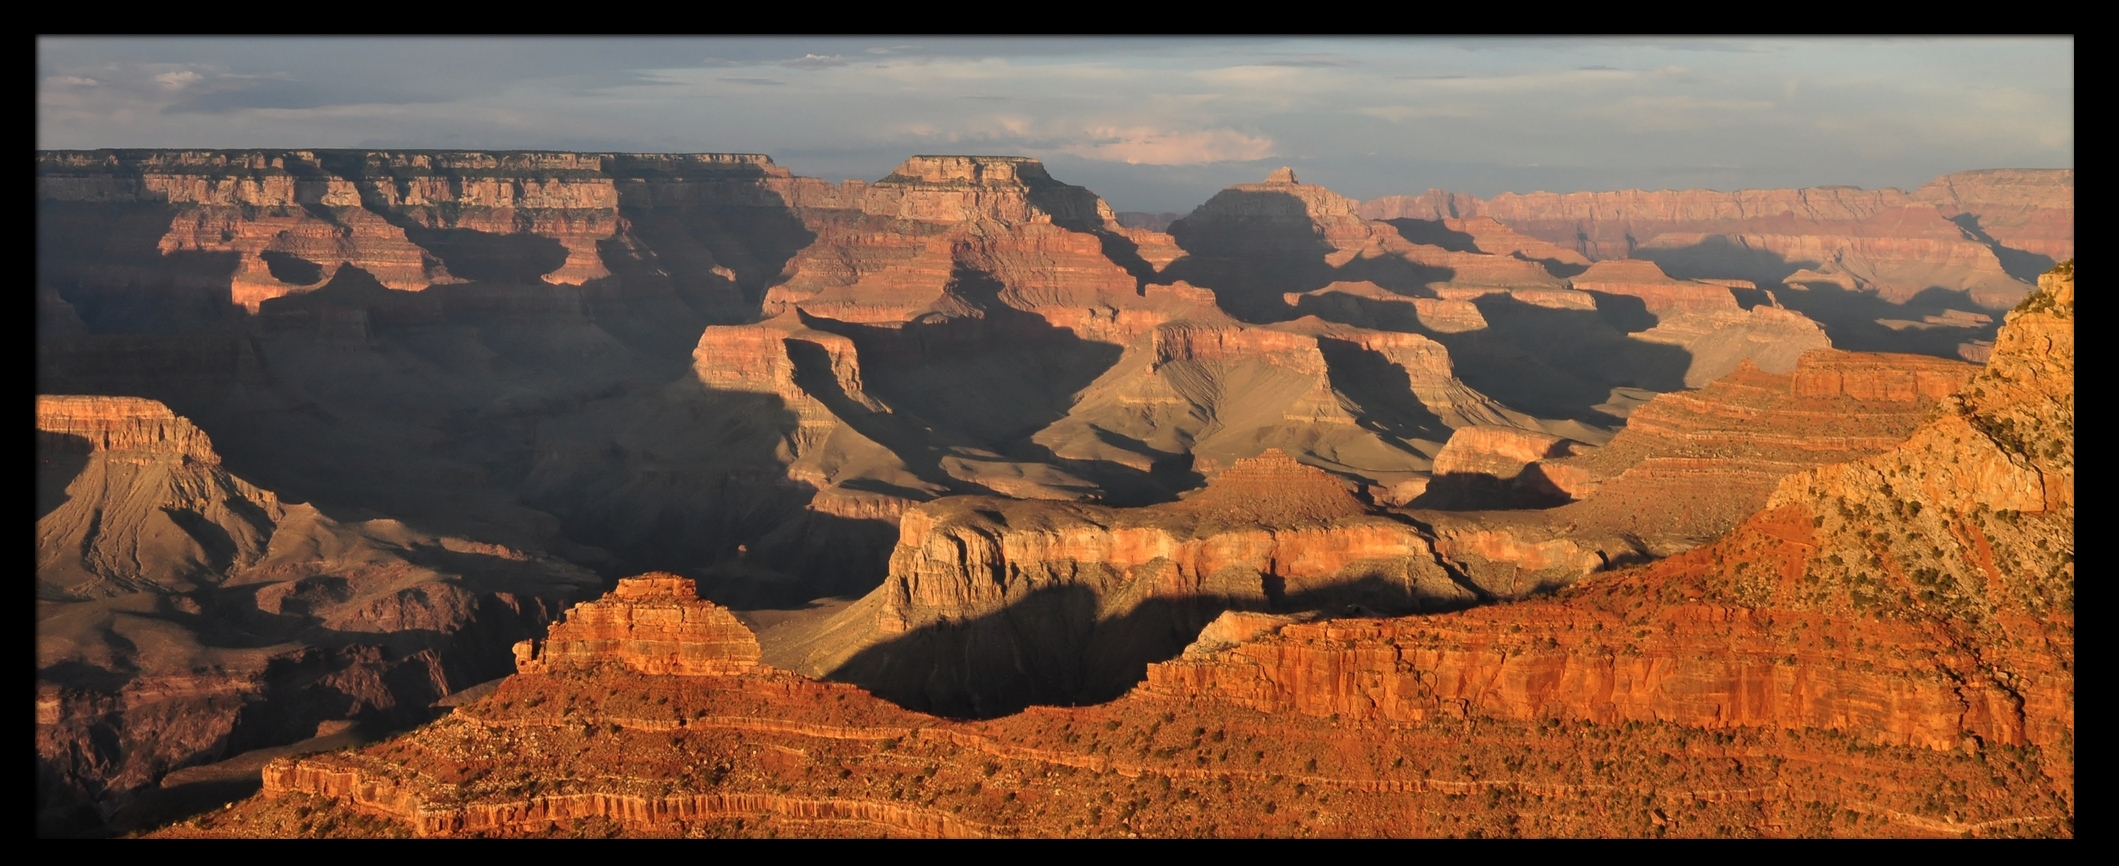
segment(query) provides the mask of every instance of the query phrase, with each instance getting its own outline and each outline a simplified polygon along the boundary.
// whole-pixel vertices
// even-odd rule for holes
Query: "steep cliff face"
[[[538,629],[560,603],[599,582],[583,569],[491,544],[421,532],[390,520],[336,520],[309,504],[289,504],[227,472],[207,435],[160,403],[137,398],[42,395],[37,399],[38,473],[37,626],[39,823],[44,832],[91,830],[173,769],[311,737],[322,723],[352,719],[395,725],[420,720],[433,700],[505,671],[506,657],[491,644]]]
[[[1580,456],[1540,461],[1534,473],[1583,503],[1565,508],[1571,521],[1605,523],[1664,545],[1695,543],[1718,536],[1761,507],[1782,478],[1810,467],[1865,457],[1902,443],[1936,406],[1977,371],[1971,365],[1920,356],[1824,351],[1804,353],[1792,371],[1776,375],[1747,364],[1700,390],[1659,395],[1630,413],[1625,427],[1605,446]]]

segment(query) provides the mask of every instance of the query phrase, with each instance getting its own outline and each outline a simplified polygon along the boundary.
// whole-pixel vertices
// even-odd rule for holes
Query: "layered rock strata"
[[[519,642],[514,648],[519,672],[544,673],[615,663],[648,675],[723,676],[740,674],[757,667],[760,650],[755,637],[727,609],[700,599],[693,580],[667,574],[652,574],[622,579],[605,600],[583,602],[568,610],[565,621],[553,625],[544,639]]]
[[[1369,513],[1340,481],[1271,450],[1260,457],[1238,461],[1197,494],[1172,504],[1129,509],[960,497],[944,499],[906,512],[885,584],[830,619],[766,634],[767,661],[796,671],[854,682],[898,701],[955,715],[993,715],[1033,703],[1083,702],[1114,696],[1136,680],[1145,662],[1172,654],[1224,609],[1444,608],[1474,603],[1480,594],[1451,580],[1417,527]]]
[[[1722,535],[1761,506],[1781,479],[1814,466],[1865,458],[1904,441],[1941,400],[1978,371],[1970,365],[1922,356],[1823,351],[1803,353],[1793,370],[1777,375],[1747,364],[1700,390],[1658,395],[1629,413],[1626,426],[1602,448],[1525,462],[1516,483],[1556,491],[1577,502],[1553,513],[1558,523],[1599,527],[1639,538],[1660,555]]]

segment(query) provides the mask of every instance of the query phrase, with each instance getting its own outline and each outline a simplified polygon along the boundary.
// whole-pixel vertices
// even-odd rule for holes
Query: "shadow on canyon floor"
[[[1450,268],[1419,264],[1397,256],[1359,257],[1333,268],[1326,258],[1336,250],[1319,235],[1302,198],[1279,192],[1224,190],[1192,215],[1171,224],[1169,232],[1186,254],[1165,268],[1160,278],[1165,281],[1183,280],[1215,291],[1221,309],[1238,319],[1255,323],[1281,321],[1295,317],[1283,299],[1285,293],[1310,291],[1337,281],[1368,281],[1394,292],[1411,296],[1429,296],[1428,286],[1455,276]]]
[[[1835,349],[1851,351],[1896,352],[1957,359],[1959,344],[1975,341],[1992,342],[2000,327],[2003,311],[1987,310],[1971,303],[1965,293],[1932,286],[1901,305],[1880,299],[1874,292],[1849,290],[1828,284],[1812,284],[1806,288],[1790,287],[1775,293],[1784,306],[1807,315],[1823,326]],[[1952,309],[1988,316],[1991,321],[1971,327],[1933,325],[1922,320],[1927,316],[1940,316]]]
[[[2038,277],[2053,268],[2058,262],[2046,255],[2007,247],[1987,233],[1980,225],[1981,219],[1978,214],[1964,213],[1951,218],[1952,222],[1956,224],[1974,240],[1988,246],[1994,253],[2009,276],[2027,283],[2036,284]]]
[[[232,302],[231,287],[239,256],[232,252],[175,251],[164,253],[159,246],[180,211],[172,205],[40,201],[37,205],[37,286],[56,290],[93,334],[169,334],[240,327],[246,313]]]
[[[1599,426],[1615,426],[1622,421],[1596,408],[1610,399],[1612,388],[1626,387],[1661,392],[1682,390],[1692,354],[1679,346],[1630,339],[1624,329],[1653,323],[1638,299],[1598,294],[1598,310],[1555,309],[1524,303],[1507,294],[1485,295],[1473,301],[1489,325],[1485,329],[1455,333],[1431,333],[1431,337],[1449,349],[1455,372],[1469,386],[1514,408],[1542,418],[1569,419]]]
[[[1657,262],[1673,278],[1733,278],[1749,280],[1773,294],[1785,307],[1802,313],[1821,325],[1835,348],[1851,351],[1895,352],[1959,358],[1958,344],[1976,340],[1991,341],[1998,330],[2002,311],[1981,308],[1967,293],[1932,286],[1902,304],[1888,302],[1872,291],[1851,290],[1827,283],[1787,284],[1782,281],[1801,269],[1818,267],[1818,262],[1786,259],[1771,251],[1742,246],[1720,237],[1712,237],[1688,247],[1639,249],[1638,256]],[[1988,315],[1993,321],[1974,327],[1935,326],[1922,321],[1924,316],[1939,315],[1951,309]],[[2011,250],[2002,263],[2012,277],[2035,279],[2037,263],[2052,264],[2045,257]],[[1741,302],[1748,307],[1765,300],[1757,293],[1736,290]],[[1979,232],[1979,237],[2000,255],[2004,249]],[[1972,217],[1967,233],[1976,233],[1976,217]]]

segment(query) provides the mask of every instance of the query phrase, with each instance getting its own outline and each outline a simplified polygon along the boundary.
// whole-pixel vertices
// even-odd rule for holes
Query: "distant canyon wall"
[[[1739,268],[1759,282],[1815,282],[1875,290],[1888,299],[1904,300],[1932,286],[1969,293],[1988,308],[2004,308],[2028,292],[2030,277],[2073,254],[2073,170],[1982,170],[1946,175],[1913,191],[1843,187],[1720,191],[1700,189],[1686,190],[1505,194],[1486,199],[1438,190],[1415,196],[1391,196],[1365,201],[1359,212],[1370,219],[1455,220],[1486,216],[1522,233],[1594,259],[1650,258],[1679,276],[1707,268]]]

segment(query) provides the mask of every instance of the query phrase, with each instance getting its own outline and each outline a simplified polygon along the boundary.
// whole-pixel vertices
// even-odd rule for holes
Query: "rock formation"
[[[39,825],[42,832],[79,830],[115,816],[170,771],[252,749],[308,739],[322,723],[354,718],[385,725],[418,721],[434,699],[505,671],[490,642],[539,627],[557,606],[597,580],[581,568],[492,545],[420,532],[391,520],[336,520],[308,504],[289,504],[227,472],[207,435],[160,403],[139,398],[41,395],[37,399],[38,476],[37,643]]]
[[[38,598],[52,600],[85,600],[142,591],[185,592],[234,568],[250,566],[262,556],[274,526],[286,513],[277,498],[225,472],[206,435],[159,403],[137,398],[41,395],[37,398],[38,490]]]
[[[887,580],[865,598],[831,617],[766,632],[766,660],[802,673],[853,682],[905,704],[955,715],[991,716],[1032,703],[1085,702],[1110,698],[1137,680],[1145,662],[1172,654],[1224,609],[1391,610],[1446,608],[1472,603],[1481,596],[1451,580],[1417,527],[1370,513],[1337,479],[1274,450],[1224,469],[1204,490],[1177,502],[1137,509],[954,496],[906,512]]]
[[[545,639],[522,641],[514,646],[518,671],[538,674],[615,663],[648,675],[725,676],[740,674],[757,667],[760,650],[754,635],[725,608],[700,600],[693,580],[666,574],[650,574],[620,580],[606,601],[586,601],[568,610],[565,621],[553,624]]]

